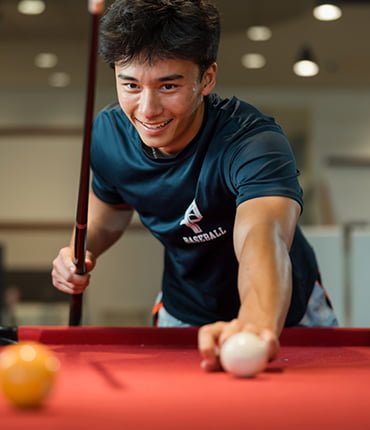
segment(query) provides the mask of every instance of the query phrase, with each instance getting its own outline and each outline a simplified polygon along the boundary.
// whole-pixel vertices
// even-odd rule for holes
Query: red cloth
[[[200,359],[196,346],[197,329],[117,328],[74,328],[22,328],[19,332],[21,337],[31,337],[35,340],[46,341],[61,360],[62,368],[55,388],[44,407],[38,411],[16,411],[0,396],[1,428],[5,430],[66,430],[198,430],[202,429],[223,430],[311,430],[315,429],[336,430],[368,430],[370,426],[370,365],[369,330],[332,330],[290,329],[283,334],[280,357],[254,379],[240,379],[224,372],[206,373],[199,367]],[[356,347],[339,341],[346,338],[356,339]],[[320,345],[314,345],[312,339],[318,339],[321,335]],[[328,343],[335,341],[335,345],[325,347],[325,338]],[[306,342],[311,346],[299,346]],[[360,346],[360,339],[366,343]]]

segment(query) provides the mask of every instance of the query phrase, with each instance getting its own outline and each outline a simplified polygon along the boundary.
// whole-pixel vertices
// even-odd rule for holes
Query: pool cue
[[[91,15],[91,25],[90,46],[87,93],[85,114],[83,146],[82,151],[79,189],[76,219],[74,245],[74,263],[76,266],[78,274],[86,274],[85,262],[87,231],[88,210],[90,171],[90,158],[91,136],[94,111],[97,53],[100,15],[104,8],[104,0],[88,0],[88,8]],[[82,315],[83,293],[71,295],[69,322],[69,326],[77,326],[81,324]]]

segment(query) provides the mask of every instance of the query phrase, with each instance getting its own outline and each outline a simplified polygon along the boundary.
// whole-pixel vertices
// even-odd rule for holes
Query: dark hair
[[[123,65],[128,64],[134,60],[153,62],[157,58],[163,59],[169,58],[190,60],[199,66],[201,77],[208,67],[216,61],[220,35],[220,18],[216,7],[206,0],[116,0],[110,7],[102,18],[100,29],[100,44],[99,51],[104,61],[112,66],[117,62]]]

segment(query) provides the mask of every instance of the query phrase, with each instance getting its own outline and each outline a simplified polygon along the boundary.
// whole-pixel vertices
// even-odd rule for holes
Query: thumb
[[[87,251],[86,253],[85,262],[86,272],[89,272],[93,270],[96,264],[96,259],[94,255],[91,252]]]
[[[260,335],[260,336],[265,342],[268,348],[268,360],[270,361],[274,360],[277,356],[279,352],[280,347],[280,343],[276,335],[269,330],[263,330]]]

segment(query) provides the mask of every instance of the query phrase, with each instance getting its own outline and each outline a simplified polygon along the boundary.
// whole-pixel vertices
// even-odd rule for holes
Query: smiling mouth
[[[141,121],[137,119],[138,122],[143,126],[148,129],[153,130],[161,129],[168,125],[172,120],[172,119],[169,120],[165,122],[153,124],[146,123]]]

